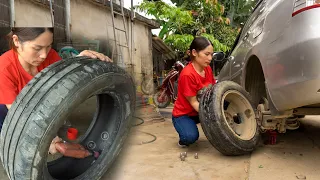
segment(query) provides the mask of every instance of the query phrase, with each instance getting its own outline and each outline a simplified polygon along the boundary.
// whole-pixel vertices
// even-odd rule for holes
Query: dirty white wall
[[[114,38],[113,27],[110,9],[86,0],[70,0],[71,28],[71,37],[73,42],[83,42],[86,40],[98,40],[100,43],[100,51],[111,57],[112,51],[115,43]],[[133,51],[131,51],[131,22],[126,18],[126,27],[129,28],[129,45],[130,49],[123,47],[121,49],[123,57],[117,62],[121,66],[125,66],[125,68],[133,74],[137,83],[141,83],[142,73],[152,75],[153,64],[152,57],[152,35],[150,27],[149,27],[141,21],[135,20],[134,25],[134,42]],[[51,27],[52,25],[50,10],[49,8],[35,3],[28,0],[14,0],[15,17],[15,27],[33,27],[37,26],[42,27]],[[121,45],[127,45],[124,32],[118,31],[116,30],[117,39]],[[115,16],[115,26],[123,30],[123,22],[121,16]],[[128,52],[133,53],[133,62],[130,61]],[[120,54],[119,48],[118,53]]]
[[[152,74],[153,67],[152,54],[152,36],[151,31],[148,27],[141,23],[135,23],[134,28],[134,44],[135,48],[134,51],[134,55],[136,66],[137,71],[139,72],[143,72],[147,74]]]
[[[120,0],[113,0],[113,2],[120,5]],[[126,0],[123,0],[123,1],[126,1]],[[127,1],[128,1],[128,0]]]
[[[72,0],[70,5],[71,23],[71,29],[72,41],[82,41],[86,39],[92,39],[100,41],[100,51],[110,56],[114,45],[114,37],[112,19],[110,10],[97,4],[90,2],[79,0]],[[151,30],[144,24],[138,21],[135,21],[134,30],[134,40],[133,67],[135,80],[139,83],[141,78],[141,72],[146,69],[152,70],[153,65],[152,56],[152,47]],[[123,56],[123,62],[119,61],[118,63],[121,67],[121,64],[129,68],[131,63],[129,57],[127,48],[121,48]],[[124,32],[116,31],[117,39],[122,45],[126,45],[125,35]],[[121,16],[115,16],[115,26],[119,28],[123,29],[123,22]],[[129,47],[131,46],[130,37],[131,33],[130,30],[128,34],[129,38]],[[130,27],[131,23],[128,24],[128,19],[126,19],[127,25],[126,23],[127,28]]]
[[[51,18],[50,9],[41,5],[35,4],[36,3],[29,1],[31,0],[15,0],[14,2],[15,16],[14,15],[15,23],[15,27],[52,27],[52,23]]]

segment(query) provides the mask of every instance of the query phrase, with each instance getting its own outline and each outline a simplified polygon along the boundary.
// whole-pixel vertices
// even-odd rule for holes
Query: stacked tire
[[[76,58],[64,59],[46,68],[34,77],[19,94],[8,113],[1,132],[0,145],[0,155],[5,169],[10,179],[15,180],[29,179],[33,180],[54,179],[70,179],[89,180],[100,179],[103,174],[108,170],[119,153],[130,129],[135,108],[135,86],[132,78],[125,71],[114,64],[92,59],[85,57],[78,57]],[[63,157],[49,163],[47,163],[48,150],[51,142],[64,122],[64,121],[77,106],[92,96],[96,96],[97,100],[97,111],[85,135],[80,142],[84,146],[90,149],[101,153],[98,159],[91,156],[83,159],[78,159]]]

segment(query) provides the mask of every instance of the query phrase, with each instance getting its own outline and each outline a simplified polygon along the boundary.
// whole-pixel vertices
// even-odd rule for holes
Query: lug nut
[[[198,159],[198,153],[195,153],[194,158],[197,159]]]
[[[181,152],[180,154],[180,158],[184,156],[184,153]]]
[[[185,161],[185,156],[181,156],[183,157],[180,157],[181,161]]]
[[[187,156],[187,152],[184,152],[183,156],[184,155],[186,158]]]

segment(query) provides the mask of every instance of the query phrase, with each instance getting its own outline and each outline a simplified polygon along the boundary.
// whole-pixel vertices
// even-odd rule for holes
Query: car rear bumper
[[[290,84],[281,88],[275,89],[270,93],[272,95],[272,99],[274,103],[276,108],[280,111],[291,109],[304,106],[316,104],[320,103],[320,78],[317,79],[299,82],[294,84]]]
[[[283,38],[286,38],[290,45],[283,51],[278,53],[276,61],[269,63],[268,69],[269,71],[273,68],[272,72],[267,80],[268,89],[272,100],[276,108],[280,111],[287,110],[299,107],[320,103],[320,27],[320,21],[317,21],[315,17],[320,17],[320,7],[312,10],[302,13],[292,18],[291,26],[287,31]]]

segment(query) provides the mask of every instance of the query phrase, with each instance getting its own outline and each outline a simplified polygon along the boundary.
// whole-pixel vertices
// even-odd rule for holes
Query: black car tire
[[[39,73],[25,86],[14,102],[7,115],[1,132],[0,145],[0,155],[5,169],[11,180],[15,180],[28,179],[33,180],[64,179],[91,180],[100,179],[109,168],[119,153],[131,127],[135,104],[135,86],[131,77],[122,69],[111,63],[91,59],[87,57],[77,57],[75,58],[65,59],[51,65]],[[87,148],[101,153],[97,159],[92,156],[82,159],[63,157],[49,163],[47,163],[48,150],[51,142],[64,122],[64,121],[76,107],[87,99],[94,96],[97,98],[97,110],[92,122],[80,143]]]
[[[255,149],[258,144],[260,137],[260,132],[256,121],[256,117],[254,108],[252,108],[252,103],[249,94],[239,85],[233,82],[229,81],[224,81],[216,84],[212,87],[206,90],[200,101],[199,114],[201,125],[205,134],[207,138],[214,147],[224,155],[242,155],[251,152]],[[245,113],[240,117],[248,117],[246,118],[242,118],[241,122],[237,125],[241,125],[242,121],[247,128],[243,128],[244,132],[241,136],[234,133],[227,119],[227,115],[224,113],[228,110],[225,106],[228,97],[233,98],[235,104],[232,104],[232,108],[236,109],[242,107],[236,107],[238,104],[243,102],[246,106]],[[228,100],[229,102],[233,103],[232,99]],[[250,130],[250,132],[246,132]]]

